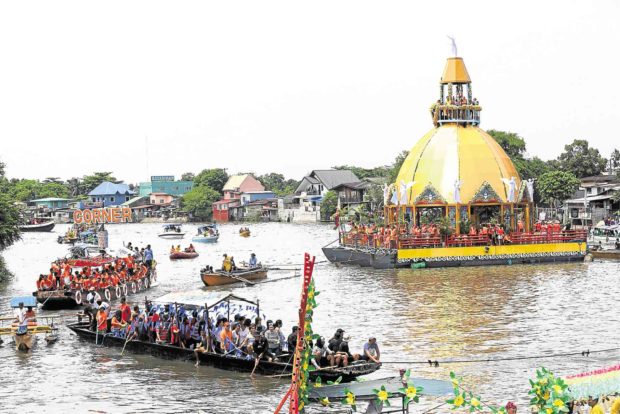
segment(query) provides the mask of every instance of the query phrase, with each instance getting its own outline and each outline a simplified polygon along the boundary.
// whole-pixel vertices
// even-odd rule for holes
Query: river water
[[[416,363],[430,359],[442,361],[533,356],[620,347],[620,262],[504,266],[500,267],[408,270],[378,270],[327,264],[320,249],[338,236],[328,225],[251,224],[252,237],[245,239],[238,236],[238,225],[222,225],[220,241],[212,245],[195,244],[201,256],[194,260],[171,262],[166,255],[172,242],[157,238],[159,224],[133,224],[108,226],[111,246],[130,241],[137,246],[152,244],[158,264],[158,285],[146,293],[153,298],[175,291],[203,289],[198,270],[206,264],[219,265],[223,253],[233,254],[238,262],[254,251],[261,262],[276,265],[302,263],[304,251],[316,255],[315,279],[319,293],[314,330],[329,338],[337,328],[345,328],[353,352],[359,352],[370,334],[377,337],[384,361],[392,361],[369,378],[380,378],[396,373],[399,367],[412,367],[415,376],[447,380],[451,369],[463,376],[466,386],[482,395],[484,401],[502,403],[510,399],[526,405],[528,385],[527,379],[534,376],[536,368],[543,365],[562,375],[590,370],[618,363],[620,351],[573,357],[541,359],[521,359],[500,362],[440,364],[439,368]],[[9,338],[0,348],[0,412],[36,412],[167,413],[172,412],[271,413],[287,389],[288,381],[225,371],[178,361],[169,361],[127,353],[121,358],[119,348],[103,348],[80,340],[63,327],[59,341],[48,347],[41,339],[32,353],[16,353]],[[15,277],[0,287],[0,313],[9,313],[8,300],[13,296],[32,293],[37,275],[47,271],[51,259],[65,255],[68,246],[56,244],[56,237],[67,228],[61,225],[51,233],[25,233],[23,239],[2,254]],[[302,281],[298,276],[251,287],[235,286],[215,290],[261,301],[261,310],[271,319],[282,319],[287,335],[295,320]],[[270,272],[270,279],[287,278],[292,272]],[[197,226],[187,224],[186,246]],[[142,302],[144,294],[129,297],[129,301]],[[424,407],[436,405],[438,401],[426,401]]]

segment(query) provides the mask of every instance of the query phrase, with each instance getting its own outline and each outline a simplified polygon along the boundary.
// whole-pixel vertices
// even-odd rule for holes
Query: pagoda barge
[[[430,108],[434,127],[416,143],[403,163],[395,183],[384,186],[384,218],[382,226],[368,225],[341,225],[338,245],[323,247],[324,255],[332,262],[378,268],[471,266],[583,261],[586,254],[587,232],[563,229],[558,222],[535,220],[534,195],[534,181],[521,179],[511,160],[494,138],[479,127],[482,108],[472,93],[471,81],[462,57],[452,57],[447,60],[440,83],[439,98]]]

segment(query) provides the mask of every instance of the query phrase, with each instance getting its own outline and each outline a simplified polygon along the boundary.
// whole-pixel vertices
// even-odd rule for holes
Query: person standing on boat
[[[25,313],[24,304],[23,302],[19,302],[18,306],[19,307],[14,309],[15,322],[19,323],[19,325],[23,325],[25,318]]]
[[[153,252],[151,248],[151,247],[150,243],[146,248],[144,252],[144,257],[145,263],[148,269],[151,269],[152,264],[153,260]]]
[[[256,268],[257,266],[257,259],[255,253],[251,253],[251,255],[249,261],[249,267],[252,268]]]
[[[131,317],[131,310],[130,306],[126,303],[126,297],[122,296],[124,297],[121,297],[121,302],[120,309],[122,316],[121,318],[123,323],[127,323],[130,321]]]

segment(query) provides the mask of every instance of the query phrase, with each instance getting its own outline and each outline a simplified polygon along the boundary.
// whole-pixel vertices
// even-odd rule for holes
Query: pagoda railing
[[[523,233],[514,232],[504,236],[501,240],[489,234],[465,235],[453,235],[443,238],[438,235],[427,234],[419,235],[400,235],[396,241],[391,237],[377,233],[369,234],[348,232],[340,234],[340,245],[349,247],[375,249],[377,248],[402,249],[431,248],[442,247],[460,247],[502,245],[509,244],[513,245],[578,242],[586,242],[587,236],[587,230],[568,230],[557,232],[549,231],[545,232]]]
[[[477,105],[446,105],[442,104],[440,105],[435,105],[430,109],[433,117],[433,121],[435,125],[441,125],[449,123],[480,125],[480,118],[481,106]]]

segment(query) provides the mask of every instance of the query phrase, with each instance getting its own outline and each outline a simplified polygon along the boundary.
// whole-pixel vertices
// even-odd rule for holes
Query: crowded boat
[[[214,365],[221,368],[248,371],[261,365],[258,373],[273,374],[291,373],[292,359],[298,336],[298,326],[292,326],[288,335],[281,320],[265,320],[261,314],[257,303],[232,295],[223,296],[207,296],[206,300],[215,297],[215,302],[212,306],[174,303],[166,303],[165,297],[155,302],[147,301],[143,308],[135,304],[132,308],[123,296],[118,307],[114,307],[108,302],[100,300],[86,309],[83,317],[88,317],[88,321],[68,326],[82,337],[96,340],[100,344],[112,346],[125,346],[135,350],[146,351],[160,356],[165,352],[167,356],[192,357],[197,365],[204,364]],[[380,367],[380,352],[375,338],[371,338],[359,353],[351,353],[343,329],[338,329],[329,341],[320,338],[315,342],[306,344],[317,357],[315,363],[327,376],[341,374],[351,378],[374,371]]]

